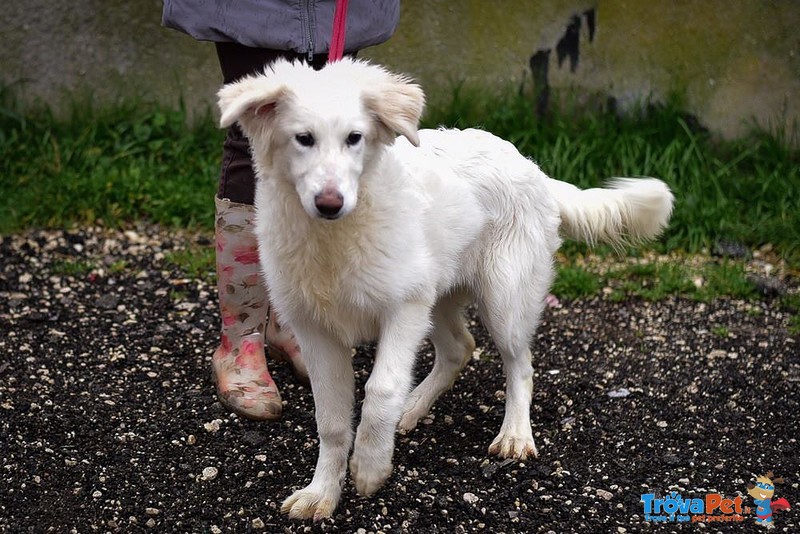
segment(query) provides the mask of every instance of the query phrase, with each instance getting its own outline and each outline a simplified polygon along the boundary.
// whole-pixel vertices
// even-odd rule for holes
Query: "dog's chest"
[[[381,217],[360,214],[332,223],[317,220],[303,228],[298,227],[282,232],[271,232],[264,252],[268,262],[268,277],[274,279],[276,289],[297,315],[316,320],[345,337],[361,340],[374,338],[381,312],[398,301],[410,298],[423,284],[420,276],[413,273],[423,271],[416,264],[419,260],[406,252],[408,236],[399,236]]]

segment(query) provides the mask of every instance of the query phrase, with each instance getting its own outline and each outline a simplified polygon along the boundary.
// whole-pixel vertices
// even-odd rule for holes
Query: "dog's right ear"
[[[221,114],[219,127],[226,128],[238,121],[246,135],[253,131],[253,126],[258,122],[268,123],[273,117],[275,108],[280,100],[286,97],[288,90],[284,85],[278,85],[270,78],[263,76],[250,76],[224,86],[218,93],[218,105]]]

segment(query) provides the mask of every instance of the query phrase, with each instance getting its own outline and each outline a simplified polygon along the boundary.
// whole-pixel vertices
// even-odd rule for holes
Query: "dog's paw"
[[[366,458],[355,451],[350,461],[350,471],[358,494],[362,496],[370,496],[379,490],[384,484],[391,474],[393,467],[391,462],[383,462],[370,458]]]
[[[340,490],[336,491],[322,491],[318,488],[314,488],[312,484],[305,488],[295,492],[282,503],[281,512],[287,514],[292,519],[311,519],[315,522],[331,516],[338,503],[340,495]]]
[[[415,389],[410,395],[406,402],[402,416],[397,426],[399,430],[406,432],[413,430],[417,425],[420,419],[424,418],[429,412],[429,406],[423,400],[422,395]]]
[[[511,435],[501,432],[494,440],[489,447],[489,453],[504,458],[510,458],[518,460],[524,460],[531,457],[538,457],[538,452],[532,436]]]
[[[419,412],[414,410],[411,410],[404,413],[401,419],[398,424],[397,429],[403,432],[408,432],[414,429],[417,425],[420,419],[421,419],[427,415],[427,411],[423,412]]]

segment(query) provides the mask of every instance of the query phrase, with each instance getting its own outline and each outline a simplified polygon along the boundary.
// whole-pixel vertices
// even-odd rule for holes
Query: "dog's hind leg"
[[[553,275],[553,270],[548,258],[538,261],[522,262],[520,258],[511,258],[509,262],[487,274],[483,295],[479,300],[479,313],[484,324],[491,335],[502,358],[506,382],[505,414],[500,431],[489,447],[489,453],[505,458],[524,459],[538,454],[533,438],[530,417],[533,371],[529,344],[544,308],[544,300]]]
[[[318,520],[330,516],[337,505],[341,494],[341,488],[347,469],[347,458],[353,441],[352,416],[354,401],[354,377],[351,350],[322,331],[314,332],[304,326],[293,329],[305,359],[311,381],[315,406],[317,428],[320,440],[318,461],[311,483],[306,487],[295,492],[283,502],[281,510],[292,518]]]
[[[500,431],[489,447],[489,453],[505,458],[525,459],[530,456],[539,456],[533,438],[530,417],[530,408],[532,392],[532,376],[531,353],[526,342],[522,343],[507,340],[499,336],[493,336],[502,358],[506,377],[506,397],[505,414]]]
[[[351,473],[358,493],[364,496],[370,495],[379,489],[391,473],[395,431],[410,389],[416,352],[430,327],[430,306],[422,303],[406,303],[393,311],[383,321],[373,370],[365,386],[365,397],[362,407],[361,420],[357,430],[350,466]]]
[[[435,361],[430,373],[411,393],[404,407],[404,413],[398,427],[402,430],[412,430],[422,417],[426,416],[434,403],[440,395],[452,387],[458,375],[469,360],[475,348],[475,340],[466,328],[463,315],[463,309],[472,297],[465,293],[455,293],[442,298],[433,310],[433,328],[430,337],[435,349]]]

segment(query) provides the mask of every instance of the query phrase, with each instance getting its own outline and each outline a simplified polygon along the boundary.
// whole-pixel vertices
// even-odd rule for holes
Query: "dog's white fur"
[[[507,382],[505,417],[489,453],[520,459],[537,455],[529,415],[532,390],[531,342],[553,277],[553,255],[560,245],[559,231],[571,238],[620,244],[654,237],[667,225],[673,197],[663,182],[653,179],[618,179],[607,189],[581,190],[548,177],[507,142],[481,130],[416,130],[424,103],[423,91],[409,80],[365,62],[346,59],[316,71],[304,65],[278,61],[261,74],[226,86],[218,93],[222,127],[238,122],[251,142],[258,178],[256,201],[260,256],[273,305],[295,334],[310,373],[321,449],[311,484],[290,496],[281,508],[292,517],[317,519],[331,515],[338,502],[352,444],[351,473],[359,493],[366,496],[378,490],[391,473],[395,428],[410,429],[427,413],[438,396],[450,387],[474,350],[474,340],[464,326],[462,309],[473,301],[502,358]],[[363,341],[379,339],[374,368],[366,385],[360,424],[353,436],[354,380],[350,348]],[[437,351],[431,374],[410,393],[416,350],[427,335]],[[335,220],[323,219],[315,200],[321,193],[341,195],[342,207]]]

